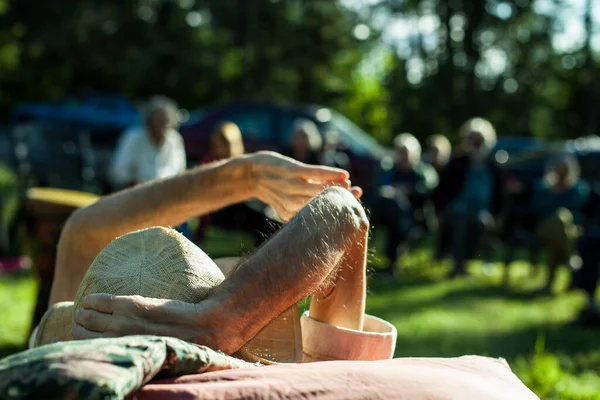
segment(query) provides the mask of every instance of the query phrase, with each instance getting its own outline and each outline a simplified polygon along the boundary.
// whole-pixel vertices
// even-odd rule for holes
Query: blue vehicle
[[[135,106],[128,100],[118,95],[102,94],[91,94],[84,96],[48,103],[29,103],[16,107],[12,114],[13,122],[18,123],[29,121],[46,121],[54,123],[63,123],[75,126],[80,126],[88,128],[91,134],[102,133],[109,131],[119,134],[128,127],[141,123],[141,116]]]
[[[492,151],[492,155],[496,161],[502,164],[512,161],[513,159],[521,157],[526,154],[534,154],[547,148],[547,142],[539,138],[527,137],[499,137],[496,145]]]

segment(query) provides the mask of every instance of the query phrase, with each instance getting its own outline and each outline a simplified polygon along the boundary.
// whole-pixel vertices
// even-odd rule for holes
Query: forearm
[[[309,314],[311,318],[330,325],[359,331],[363,329],[366,298],[366,263],[368,230],[364,227],[356,231],[356,240],[346,251],[341,260],[334,278],[323,290],[313,295]]]
[[[220,329],[224,341],[218,345],[221,350],[227,352],[235,351],[254,336],[271,320],[303,298],[317,292],[321,288],[327,288],[346,272],[336,275],[336,270],[349,255],[348,249],[356,243],[355,232],[364,228],[368,223],[363,209],[352,197],[349,192],[341,189],[330,189],[316,198],[295,217],[274,237],[255,253],[241,264],[237,270],[208,298],[215,307],[215,315],[209,317]],[[354,281],[352,293],[361,293],[360,299],[364,299],[364,283]],[[354,301],[346,298],[346,291],[344,295],[335,293],[335,302]],[[225,308],[228,312],[227,320],[219,321],[219,316]],[[236,321],[235,326],[228,326],[227,321]],[[236,343],[228,342],[226,338],[236,339]],[[200,309],[199,314],[208,314]],[[349,257],[356,260],[360,258]],[[353,325],[359,322],[353,321]]]
[[[218,162],[191,170],[179,176],[138,186],[104,198],[92,205],[76,212],[69,220],[64,228],[59,242],[54,282],[50,300],[50,305],[59,301],[72,300],[80,282],[96,255],[112,240],[126,233],[152,226],[175,226],[194,216],[205,214],[234,203],[246,200],[250,195],[247,160],[242,158]]]

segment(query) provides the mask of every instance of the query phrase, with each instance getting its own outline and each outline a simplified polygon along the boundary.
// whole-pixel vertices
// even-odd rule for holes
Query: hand
[[[83,298],[78,308],[74,314],[73,337],[77,339],[89,339],[105,337],[117,337],[135,334],[145,334],[192,337],[194,332],[188,332],[186,328],[178,326],[175,332],[173,328],[174,321],[178,320],[177,315],[182,316],[191,310],[193,305],[177,301],[145,298],[140,296],[115,296],[107,294],[92,294]],[[185,318],[180,324],[184,325]]]
[[[223,319],[222,309],[209,300],[194,304],[173,300],[148,298],[140,296],[117,296],[100,293],[85,296],[74,314],[74,323],[72,328],[73,338],[77,340],[144,334],[175,337],[190,342],[202,345],[231,354],[237,350],[245,343],[239,334],[235,335]]]
[[[259,152],[249,156],[250,164],[250,179],[253,185],[252,191],[258,199],[273,207],[281,219],[287,221],[303,207],[314,197],[329,186],[340,186],[350,190],[357,199],[362,195],[362,190],[357,187],[350,187],[349,175],[347,171],[329,167],[308,165],[273,152]]]

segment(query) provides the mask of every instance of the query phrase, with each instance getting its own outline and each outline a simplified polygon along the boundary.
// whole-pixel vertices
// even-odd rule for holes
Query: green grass
[[[37,283],[31,273],[17,274],[19,275],[5,276],[0,275],[0,358],[14,352],[22,349],[25,344],[26,338],[30,328],[30,324],[33,313],[34,303],[37,292]]]
[[[449,357],[472,354],[506,358],[519,377],[543,399],[600,400],[600,331],[572,327],[568,324],[577,314],[584,301],[582,293],[563,292],[568,282],[568,274],[562,270],[555,288],[560,293],[554,296],[538,297],[527,294],[531,289],[542,283],[543,276],[530,276],[529,267],[524,263],[516,263],[511,270],[511,283],[507,288],[501,284],[501,269],[499,264],[491,276],[483,274],[481,263],[474,262],[470,266],[471,277],[449,281],[442,278],[449,268],[445,264],[430,261],[428,250],[418,249],[404,257],[405,272],[400,282],[392,284],[370,280],[367,312],[387,319],[399,329],[395,356]],[[0,330],[0,356],[16,351],[24,342],[28,331],[36,287],[35,279],[28,273],[13,277],[0,277],[0,302],[2,306]],[[203,247],[212,258],[240,254],[253,247],[251,238],[209,229]],[[372,250],[369,263],[377,268],[382,262]]]

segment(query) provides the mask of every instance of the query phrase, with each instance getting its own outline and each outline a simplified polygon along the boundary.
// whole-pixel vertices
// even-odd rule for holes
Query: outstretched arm
[[[338,188],[329,188],[314,199],[272,238],[241,264],[205,301],[195,304],[130,296],[91,295],[84,298],[75,317],[74,337],[79,339],[145,333],[174,336],[221,350],[229,354],[233,353],[251,339],[271,320],[303,298],[315,293],[310,312],[312,318],[325,323],[359,331],[364,323],[366,242],[369,224],[363,208],[348,191]]]
[[[80,283],[96,255],[112,240],[126,233],[152,226],[175,226],[192,217],[205,214],[238,202],[255,197],[274,207],[283,220],[291,217],[326,185],[336,184],[347,187],[348,174],[344,171],[327,167],[309,166],[271,152],[261,152],[214,163],[194,169],[175,177],[151,182],[107,197],[90,206],[78,211],[71,216],[63,230],[58,246],[57,263],[49,305],[73,299]]]

